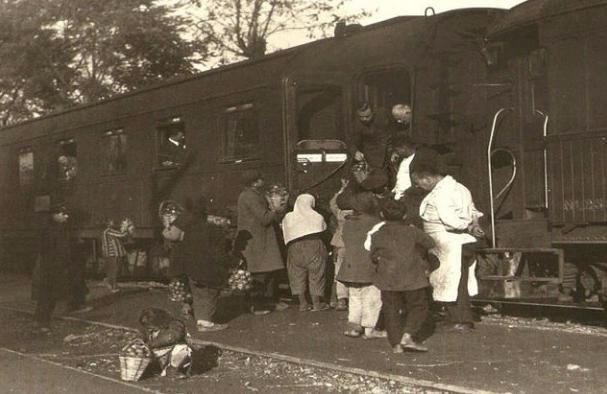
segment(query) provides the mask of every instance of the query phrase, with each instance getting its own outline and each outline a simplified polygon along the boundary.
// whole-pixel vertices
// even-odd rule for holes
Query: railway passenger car
[[[607,78],[603,70],[607,60],[607,2],[598,0],[571,1],[559,0],[534,0],[525,2],[513,8],[489,29],[486,42],[488,107],[493,127],[489,130],[487,158],[491,158],[492,190],[485,186],[493,201],[489,209],[494,211],[494,246],[505,249],[510,260],[517,259],[500,272],[493,272],[495,280],[507,279],[504,297],[556,298],[560,301],[575,301],[586,306],[600,306],[607,291],[606,260],[607,228],[607,112],[603,109],[607,99]]]
[[[335,36],[272,54],[256,61],[245,61],[100,102],[59,112],[0,130],[0,220],[3,268],[11,264],[27,269],[34,262],[36,233],[54,199],[67,202],[74,212],[74,234],[93,261],[105,218],[131,217],[136,227],[136,245],[150,265],[157,240],[159,200],[172,199],[183,203],[204,194],[213,215],[234,218],[236,199],[240,190],[239,175],[245,169],[261,169],[269,181],[285,184],[292,193],[310,189],[326,200],[336,190],[346,168],[347,148],[357,106],[364,102],[389,108],[396,103],[410,103],[414,111],[412,137],[427,143],[451,143],[462,157],[468,157],[473,169],[482,165],[482,146],[471,144],[485,127],[485,98],[471,87],[485,80],[486,69],[481,44],[488,28],[502,12],[494,9],[466,9],[435,15],[400,17],[366,27],[340,25]],[[451,169],[475,184],[477,175],[456,163]]]

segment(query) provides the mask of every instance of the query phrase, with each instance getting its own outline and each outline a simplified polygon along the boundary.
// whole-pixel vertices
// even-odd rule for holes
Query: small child
[[[375,330],[382,306],[380,290],[374,285],[375,269],[370,257],[369,252],[364,249],[364,244],[367,234],[380,220],[378,216],[378,199],[372,192],[358,192],[351,196],[348,205],[355,211],[346,220],[343,229],[343,240],[345,248],[345,259],[336,278],[347,286],[349,297],[348,320],[348,330],[343,334],[350,337],[361,337],[369,339],[386,337],[386,332]]]
[[[341,180],[342,185],[340,189],[333,197],[330,201],[330,209],[337,222],[337,226],[330,242],[333,248],[334,262],[334,282],[332,288],[331,301],[333,307],[338,311],[343,311],[347,310],[348,290],[346,286],[337,280],[337,276],[345,257],[345,249],[343,239],[343,227],[347,216],[352,214],[353,210],[343,210],[338,207],[337,203],[337,199],[343,192],[347,186],[349,181],[345,179]],[[336,300],[335,305],[333,305],[334,300]]]
[[[302,194],[297,197],[293,211],[288,213],[282,221],[282,229],[285,243],[288,247],[287,270],[292,294],[299,296],[299,311],[319,311],[328,309],[328,305],[320,301],[325,289],[325,272],[327,256],[327,251],[321,236],[326,229],[326,224],[323,217],[314,210],[315,198],[309,194]],[[306,283],[307,281],[313,306],[311,308],[306,297]]]
[[[394,353],[401,353],[405,350],[420,351],[424,352],[428,349],[414,341],[413,337],[417,334],[428,317],[429,309],[429,303],[427,297],[427,290],[429,283],[427,276],[428,265],[423,257],[430,248],[434,247],[434,241],[421,230],[411,225],[407,225],[403,220],[406,215],[405,205],[388,198],[383,204],[382,215],[385,221],[378,224],[370,231],[365,242],[365,248],[371,251],[371,257],[377,268],[374,284],[381,290],[381,297],[388,340]],[[401,308],[406,311],[406,317],[404,331],[402,335],[400,315]]]
[[[122,222],[120,230],[116,228],[115,223],[113,219],[106,219],[106,227],[102,235],[102,254],[105,260],[106,278],[106,282],[111,292],[114,293],[119,291],[117,284],[117,279],[120,266],[126,252],[123,242],[127,237],[131,235],[134,229],[131,222],[126,219]]]

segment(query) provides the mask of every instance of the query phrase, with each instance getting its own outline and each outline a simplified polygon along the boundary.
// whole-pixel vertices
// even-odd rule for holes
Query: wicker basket
[[[120,361],[121,373],[121,379],[125,381],[138,381],[151,361],[151,358],[140,357],[124,356],[119,356]]]

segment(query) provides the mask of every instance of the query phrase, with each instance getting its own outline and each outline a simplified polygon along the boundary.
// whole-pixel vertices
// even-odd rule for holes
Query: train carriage
[[[34,258],[32,244],[45,212],[53,200],[67,201],[75,212],[75,235],[86,241],[92,255],[105,217],[130,217],[137,227],[136,238],[145,250],[154,243],[158,226],[157,205],[160,200],[170,198],[183,203],[201,194],[208,197],[213,215],[233,217],[236,199],[240,188],[239,175],[244,169],[259,168],[266,174],[269,182],[278,182],[288,186],[293,193],[306,190],[316,192],[326,201],[346,172],[347,149],[356,109],[363,101],[388,108],[398,102],[411,104],[415,113],[411,132],[413,137],[428,143],[451,143],[456,149],[475,150],[471,144],[455,144],[462,135],[467,142],[476,139],[474,131],[484,126],[484,99],[467,88],[479,79],[484,80],[485,68],[480,46],[487,28],[501,13],[497,10],[471,9],[433,15],[397,18],[366,27],[339,25],[334,37],[271,54],[260,60],[243,62],[96,103],[56,113],[3,129],[0,133],[1,197],[1,217],[3,263],[30,267]],[[483,160],[480,151],[470,155],[477,165]],[[461,166],[455,164],[453,171],[459,172]]]

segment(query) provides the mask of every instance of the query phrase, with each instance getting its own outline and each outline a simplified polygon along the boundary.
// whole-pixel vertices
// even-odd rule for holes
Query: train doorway
[[[346,142],[349,128],[350,110],[350,95],[344,74],[338,73],[315,73],[311,75],[293,75],[284,79],[284,122],[285,126],[286,176],[288,187],[292,194],[307,192],[315,194],[323,201],[329,201],[331,193],[339,188],[340,179],[345,174],[348,155]]]

